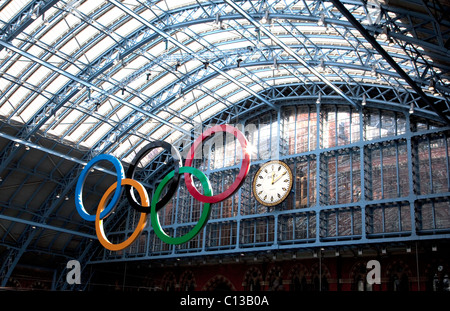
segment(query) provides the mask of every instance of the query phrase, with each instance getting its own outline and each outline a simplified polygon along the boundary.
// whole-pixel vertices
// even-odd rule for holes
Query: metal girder
[[[138,48],[148,40],[153,39],[145,34],[145,30],[139,29],[130,37],[125,39],[116,46],[114,46],[103,54],[99,56],[97,60],[93,62],[86,68],[76,75],[82,79],[89,75],[87,81],[92,81],[96,76],[100,75],[112,65],[111,57],[119,50],[132,44],[133,50],[126,50],[118,55],[123,58],[134,50]],[[50,113],[46,114],[47,106],[53,106],[52,111],[53,113],[62,107],[75,95],[80,91],[74,86],[74,82],[69,82],[59,93],[49,100],[49,104],[44,105],[43,108],[38,110],[35,115],[30,121],[28,126],[24,127],[22,131],[17,136],[27,140],[32,135],[49,119]],[[2,161],[2,167],[4,168],[10,161]],[[48,51],[53,54],[56,51],[52,48]],[[132,38],[144,38],[140,41]],[[5,150],[15,150],[10,147]],[[99,65],[105,63],[102,67]],[[36,87],[35,89],[40,89],[40,87]],[[62,96],[63,100],[59,100]],[[52,104],[55,102],[57,103],[56,105]]]
[[[10,21],[0,31],[0,39],[6,41],[11,41],[15,38],[32,23],[38,18],[43,15],[46,11],[55,5],[60,0],[49,0],[35,1],[33,0],[17,15]],[[1,51],[3,47],[0,47],[0,51]]]
[[[23,127],[23,128],[17,137],[22,137],[24,142],[25,141],[30,138],[49,118],[51,114],[49,113],[45,113],[47,106],[52,105],[55,101],[57,105],[53,105],[52,113],[64,106],[73,97],[80,91],[74,86],[74,81],[70,81],[59,93],[49,100],[49,104],[43,106],[30,121],[28,125]],[[106,63],[106,64],[95,71],[94,69],[99,67],[96,65],[104,62],[104,61],[109,59],[119,47],[117,46],[107,51],[102,55],[89,67],[81,71],[77,76],[82,80],[88,73],[92,74],[87,81],[91,81],[95,77],[111,66],[112,61]],[[7,151],[14,151],[14,148],[6,148],[1,158],[5,158]],[[4,160],[1,164],[2,171],[4,168],[10,161]],[[141,31],[137,31],[136,35],[137,37]],[[14,156],[14,152],[11,153],[10,158]],[[63,100],[59,100],[62,96]],[[37,124],[33,126],[32,124]]]
[[[68,191],[74,187],[81,167],[76,164],[73,169],[60,181],[60,185],[55,188],[49,196],[48,201],[43,204],[35,213],[35,217],[30,221],[33,222],[44,224],[57,206],[59,205],[65,195],[67,195]],[[28,224],[18,241],[18,247],[7,251],[5,263],[0,271],[4,275],[0,275],[0,286],[5,286],[11,274],[20,258],[33,240],[38,230],[35,230]]]
[[[379,107],[395,109],[397,111],[407,112],[410,108],[410,104],[415,102],[420,97],[413,97],[414,94],[400,88],[393,88],[388,86],[373,84],[348,83],[342,82],[337,84],[349,96],[361,97],[366,95],[367,107]],[[270,90],[264,90],[265,96],[272,101],[276,100],[282,106],[284,102],[297,99],[301,99],[315,103],[320,93],[323,99],[332,100],[338,103],[343,104],[338,100],[342,98],[337,94],[333,93],[324,93],[323,89],[327,86],[321,84],[319,85],[298,83],[300,84],[280,85]],[[250,97],[235,103],[233,107],[213,115],[207,120],[203,120],[203,124],[217,124],[223,122],[233,122],[252,115],[253,111],[263,109],[264,105]],[[435,118],[435,114],[429,113],[427,110],[415,109],[415,115],[427,118]],[[174,145],[179,145],[181,141],[174,141]],[[124,157],[128,156],[129,152],[122,156]],[[143,140],[137,142],[138,146]],[[217,91],[212,88],[211,92]]]
[[[89,263],[98,251],[99,247],[101,247],[99,243],[83,243],[84,248],[80,248],[80,255],[77,259],[80,263],[82,270],[86,268],[88,263]],[[115,217],[106,219],[106,225],[110,228],[115,228],[127,219],[128,211],[123,207],[127,207],[128,205],[126,201],[122,201],[119,205],[115,210]],[[56,283],[56,288],[64,290],[69,287],[73,288],[77,286],[75,285],[70,286],[65,280],[66,272],[64,268],[59,275],[58,279]],[[94,240],[98,239],[96,236]],[[84,286],[88,285],[86,282]]]
[[[128,14],[132,17],[151,29],[167,40],[181,49],[190,55],[196,57],[199,61],[203,62],[207,62],[207,60],[200,57],[193,51],[182,44],[175,39],[159,29],[137,14],[132,10],[127,7],[118,1],[113,0],[109,2],[111,2],[119,8]],[[245,85],[238,81],[233,77],[226,72],[215,66],[210,63],[210,68],[231,81],[266,104],[274,109],[278,108],[264,98],[263,98]]]
[[[124,39],[124,41],[107,51],[102,55],[88,67],[76,75],[82,79],[88,73],[92,74],[88,81],[92,80],[96,76],[100,74],[111,66],[111,62],[107,61],[103,68],[96,65],[102,63],[105,59],[107,60],[114,54],[113,51],[119,49],[123,46],[126,47],[131,45],[132,49],[126,49],[124,52],[120,53],[120,57],[124,58],[135,49],[137,49],[148,40],[152,39],[152,36],[145,35],[145,30],[138,29],[131,37]],[[73,87],[71,82],[59,93],[62,94],[70,93],[62,101],[58,100],[61,95],[55,95],[49,102],[55,102],[58,104],[53,108],[53,112],[57,110],[70,100],[70,98],[76,94],[78,90],[71,91]],[[26,138],[33,134],[48,118],[44,116],[45,114],[38,111],[35,116],[30,122],[30,128],[32,124],[36,124],[33,128],[24,134],[24,138]],[[133,39],[134,37],[139,38],[143,38],[141,41]],[[70,90],[67,92],[64,90],[66,89]]]
[[[447,108],[446,110],[450,108],[449,96],[450,92],[449,75],[449,66],[450,46],[445,46],[445,41],[450,42],[450,38],[449,34],[450,24],[447,20],[437,17],[437,15],[446,16],[445,7],[439,5],[441,12],[431,12],[437,8],[428,1],[410,2],[416,7],[424,8],[425,12],[416,14],[398,4],[400,6],[381,6],[381,12],[385,21],[382,30],[392,41],[399,45],[414,64],[415,65],[421,63],[423,68],[417,72],[409,72],[409,75],[413,74],[419,78],[418,84],[427,84],[427,86],[434,82],[434,86],[435,92],[442,93],[446,100],[445,104]],[[368,30],[378,33],[379,29],[368,28]]]
[[[186,85],[186,87],[182,89],[182,93],[187,93],[191,90],[197,87],[201,89],[202,83],[211,80],[217,73],[210,74],[201,68],[197,68],[192,72],[188,80],[182,80]],[[178,81],[175,81],[155,95],[157,99],[160,95],[157,94],[175,94],[174,96],[168,96],[157,105],[153,107],[151,111],[156,113],[160,109],[162,109],[168,105],[173,101],[177,99],[175,89],[178,87]],[[254,60],[243,65],[242,69],[261,66],[272,66],[273,60],[262,61]],[[349,66],[349,67],[363,71],[370,71],[372,67],[354,65],[350,66],[345,63],[335,63],[332,65],[338,68]],[[243,71],[242,77],[246,75],[249,77],[254,76],[259,72],[262,72],[266,69],[254,70]],[[292,61],[278,61],[278,65],[282,66],[283,64],[291,65]],[[227,103],[226,99],[216,98],[217,102],[224,102],[226,104],[232,105],[232,103]],[[292,72],[292,76],[294,77],[295,68],[291,68],[286,66],[285,69]],[[197,101],[202,99],[204,97],[200,96],[190,103],[191,107]],[[260,81],[256,77],[254,83],[247,86],[253,86],[259,83],[265,83]],[[212,89],[210,90],[202,90],[207,94],[211,95],[216,89]],[[222,67],[223,70],[227,70],[232,69],[232,65],[229,67]],[[301,74],[300,80],[307,79]],[[355,96],[356,94],[348,93],[347,96]],[[264,89],[275,88],[271,86],[268,86]],[[285,78],[290,77],[285,75],[280,78]],[[217,89],[225,85],[221,84]],[[387,77],[390,73],[388,71],[386,75]],[[260,58],[265,59],[262,55]],[[268,78],[268,80],[272,80],[272,78]],[[233,82],[225,82],[229,84]],[[252,54],[254,58],[255,54]],[[273,79],[277,79],[275,76]],[[373,77],[374,81],[375,77]]]
[[[18,246],[8,249],[3,255],[4,259],[3,264],[0,268],[0,286],[5,286],[10,276],[21,257],[29,248],[39,230],[36,228],[49,229],[53,229],[53,227],[46,224],[49,217],[60,204],[69,191],[74,188],[80,170],[83,166],[75,165],[71,171],[67,173],[65,177],[59,181],[59,185],[55,188],[49,196],[48,201],[43,203],[41,207],[34,213],[34,217],[30,220],[16,221],[27,225],[17,242]],[[51,150],[46,149],[32,143],[20,140],[11,136],[0,132],[3,138],[14,140],[12,141],[22,143],[28,146],[41,150],[68,160],[74,161],[80,164],[86,163],[90,156],[90,153],[86,154],[84,159],[75,159]],[[72,230],[62,228],[57,232],[63,232],[71,234]],[[75,234],[81,236],[90,240],[93,236],[82,234]],[[110,171],[98,168],[107,173],[111,173]],[[6,220],[14,220],[14,217],[10,217]]]
[[[285,13],[284,15],[282,14],[281,15],[280,14],[273,14],[276,17],[277,16],[280,15],[280,16],[283,15],[283,16],[286,15]],[[127,41],[129,41],[131,43],[133,42],[133,39],[131,38],[128,40]],[[335,21],[333,20],[333,23],[337,22],[336,23],[342,23],[340,21]],[[128,46],[129,44],[125,42],[125,43],[123,43],[125,46]],[[220,18],[227,18],[225,16]],[[294,18],[295,16],[291,16],[291,18]],[[301,17],[301,18],[306,18],[306,17]],[[93,65],[93,68],[96,67]],[[125,52],[125,54],[129,52]],[[311,19],[314,20],[314,18]],[[169,16],[170,14],[168,15]],[[179,23],[182,24],[182,23]],[[122,43],[121,44],[122,45]],[[272,15],[272,14],[271,14]]]
[[[172,124],[164,119],[150,113],[133,104],[129,103],[125,101],[121,98],[111,94],[105,94],[105,91],[92,84],[73,75],[49,63],[42,60],[7,43],[0,41],[0,45],[2,45],[31,60],[56,72],[91,89],[101,94],[104,94],[110,98],[119,102],[120,103],[137,111],[171,127],[187,135],[191,134],[178,126]]]
[[[0,213],[0,219],[8,221],[17,223],[21,223],[32,227],[46,229],[58,232],[66,233],[71,235],[83,237],[85,238],[96,239],[95,235],[88,234],[72,230],[65,229],[63,228],[57,227],[34,221],[30,221],[16,217],[12,217],[5,215],[1,215]]]
[[[253,18],[243,9],[237,4],[233,1],[229,0],[224,0],[227,4],[231,6],[251,23],[265,34],[280,46],[290,55],[297,61],[305,67],[316,76],[323,82],[329,86],[336,92],[345,99],[351,104],[359,109],[361,108],[361,105],[356,103],[356,102],[344,94],[340,89],[335,86],[325,77],[313,67],[306,62],[296,53],[287,45],[274,35],[268,30],[260,23]]]
[[[396,36],[406,41],[413,39],[417,41],[410,41],[433,51],[433,56],[447,57],[450,47],[448,43],[449,37],[448,27],[450,27],[450,23],[446,15],[450,13],[447,6],[440,5],[439,1],[430,1],[424,0],[414,1],[409,5],[422,8],[421,12],[416,12],[405,5],[400,3],[390,3],[381,5],[381,13],[385,16],[386,22],[386,26],[389,26]],[[406,32],[411,37],[405,37]],[[402,30],[398,29],[400,24]],[[433,4],[439,3],[438,6]]]
[[[421,98],[425,103],[439,115],[441,119],[445,124],[450,125],[450,121],[448,117],[441,110],[436,107],[434,103],[422,90],[411,78],[383,48],[375,39],[365,28],[362,24],[358,22],[355,18],[346,8],[339,0],[330,0],[335,6],[349,21],[364,37],[383,57],[392,67],[410,86]]]
[[[53,150],[39,145],[31,142],[27,140],[24,140],[18,137],[9,135],[5,133],[1,132],[0,133],[0,137],[7,139],[13,142],[39,150],[49,154],[51,154],[82,165],[86,165],[88,163],[77,159],[78,158],[67,156],[69,155],[62,154]]]
[[[63,159],[85,166],[88,162],[79,159],[65,154],[60,153],[52,149],[46,148],[42,146],[23,139],[0,132],[0,137],[7,139],[13,142],[18,143],[25,146],[42,151],[48,154],[51,154]],[[99,170],[112,175],[116,175],[118,173],[98,167]]]
[[[77,180],[78,174],[83,165],[75,165],[59,182],[59,184],[52,192],[49,196],[49,199],[45,202],[36,210],[32,219],[25,221],[17,221],[27,225],[17,242],[18,245],[6,251],[4,255],[4,262],[0,270],[0,286],[5,286],[11,274],[20,258],[28,249],[32,241],[36,238],[37,230],[34,228],[52,229],[52,226],[48,226],[46,223],[49,217],[60,204],[64,202],[64,198],[74,186]],[[34,144],[20,140],[2,133],[3,137],[8,139],[10,138],[17,142],[26,144],[28,146],[39,149],[45,152],[48,151],[49,153],[81,164],[86,162],[90,158],[90,153],[86,154],[84,159],[75,160],[75,159],[54,151],[40,148]],[[66,234],[72,231],[61,228],[61,230],[65,230]],[[109,170],[103,170],[108,174]],[[84,237],[90,236],[89,234]]]
[[[24,231],[25,232],[21,235],[25,237],[25,238],[19,242],[19,246],[15,248],[11,248],[6,251],[3,255],[3,263],[0,267],[0,286],[5,287],[11,274],[18,262],[20,258],[27,248],[33,239],[37,231],[28,226]]]

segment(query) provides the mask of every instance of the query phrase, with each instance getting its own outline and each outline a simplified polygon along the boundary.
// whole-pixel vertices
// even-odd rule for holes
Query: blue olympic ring
[[[82,171],[80,175],[76,185],[75,196],[75,202],[76,208],[78,212],[83,219],[87,221],[95,221],[96,215],[91,215],[88,213],[83,205],[83,199],[82,195],[84,183],[91,168],[98,162],[105,160],[111,162],[114,166],[117,173],[117,188],[111,200],[107,206],[100,215],[101,220],[106,217],[111,213],[118,202],[122,193],[122,189],[121,180],[125,178],[125,173],[123,167],[121,163],[118,159],[111,155],[105,154],[100,154],[92,159],[86,166]]]

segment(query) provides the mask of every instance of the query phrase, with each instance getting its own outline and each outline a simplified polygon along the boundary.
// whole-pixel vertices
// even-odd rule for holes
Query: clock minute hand
[[[273,178],[272,180],[272,184],[273,184],[279,180],[280,178],[286,174],[286,171],[284,172],[274,180]]]

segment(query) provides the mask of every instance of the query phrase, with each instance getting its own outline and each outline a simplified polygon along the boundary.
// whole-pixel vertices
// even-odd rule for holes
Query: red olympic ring
[[[223,192],[213,196],[206,196],[201,194],[194,185],[190,174],[184,173],[186,186],[190,194],[197,200],[203,203],[217,203],[226,199],[232,195],[238,190],[245,180],[245,179],[248,174],[250,166],[250,154],[247,149],[248,142],[243,133],[234,127],[229,125],[216,125],[202,133],[194,142],[189,151],[185,162],[185,166],[192,166],[193,161],[196,149],[207,139],[215,133],[224,132],[233,134],[238,140],[241,146],[243,157],[239,173],[232,185],[231,185]]]

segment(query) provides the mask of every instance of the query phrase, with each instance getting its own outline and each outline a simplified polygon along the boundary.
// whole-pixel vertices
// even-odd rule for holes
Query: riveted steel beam
[[[408,84],[421,98],[432,110],[438,114],[442,121],[448,125],[450,125],[450,119],[439,109],[438,109],[434,103],[413,80],[397,63],[389,54],[376,40],[354,16],[347,9],[339,0],[330,0],[334,5],[348,20],[361,34],[377,51]]]
[[[0,45],[1,45],[25,57],[62,75],[85,86],[98,93],[103,94],[112,99],[149,117],[158,121],[187,135],[190,135],[190,133],[182,128],[175,125],[160,117],[150,113],[139,107],[126,101],[119,97],[113,94],[109,94],[100,88],[91,83],[86,81],[63,70],[24,51],[8,43],[4,42],[0,40]]]
[[[46,229],[58,232],[66,233],[77,236],[83,237],[85,238],[96,239],[96,237],[97,236],[84,233],[66,229],[65,228],[57,227],[38,222],[32,221],[27,220],[15,217],[12,217],[5,215],[0,214],[0,219],[3,220],[10,221],[12,222],[25,224],[33,227],[38,228]]]
[[[323,82],[330,87],[341,96],[345,99],[352,105],[360,110],[361,105],[349,97],[337,87],[328,80],[328,79],[312,66],[310,65],[304,60],[293,50],[265,27],[259,22],[257,21],[249,14],[236,3],[230,0],[223,0],[232,7],[251,23],[281,47],[292,57],[311,72]]]
[[[196,57],[199,61],[203,62],[208,61],[201,58],[193,51],[175,39],[159,29],[152,24],[118,1],[114,0],[109,1],[125,12],[166,39],[176,46],[190,55]],[[216,66],[210,63],[209,67],[213,70],[217,72],[221,75],[234,83],[266,104],[277,111],[278,109],[275,105],[252,90],[242,83],[237,80],[229,74]]]

